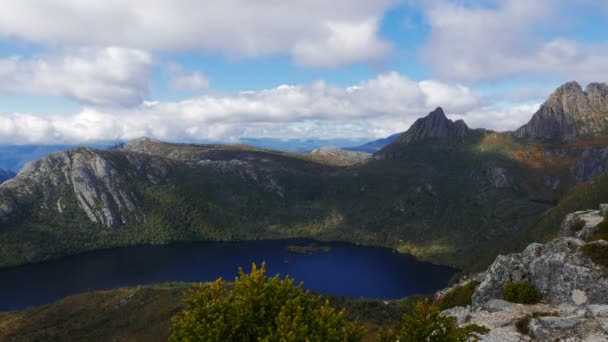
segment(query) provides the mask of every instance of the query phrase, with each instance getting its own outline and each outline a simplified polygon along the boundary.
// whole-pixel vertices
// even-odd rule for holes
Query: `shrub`
[[[526,315],[526,316],[519,318],[515,323],[515,327],[516,331],[523,335],[528,335],[530,336],[529,324],[532,317],[531,315]]]
[[[590,243],[581,247],[582,252],[594,262],[594,263],[608,267],[608,246],[597,243]]]
[[[345,317],[345,310],[338,311],[329,305],[327,300],[322,305],[319,298],[302,289],[302,285],[294,285],[294,280],[288,277],[281,279],[277,276],[269,278],[265,275],[265,263],[258,269],[254,263],[250,274],[245,274],[241,268],[232,288],[228,290],[221,278],[208,285],[202,283],[199,289],[187,292],[183,300],[186,306],[184,312],[173,319],[171,341],[263,341],[267,342],[278,341],[333,341],[337,342],[350,341],[362,341],[363,330],[359,323],[348,321]]]
[[[608,241],[608,219],[605,219],[597,225],[597,229],[595,233],[589,238],[587,240],[589,241],[604,240]]]
[[[401,326],[394,329],[382,330],[379,336],[381,342],[410,342],[429,341],[456,342],[473,341],[477,340],[477,334],[487,333],[488,329],[475,325],[471,325],[463,327],[459,327],[453,318],[441,314],[439,308],[435,305],[430,305],[428,299],[424,299],[416,304],[413,311],[410,315],[404,315],[403,322]]]
[[[540,292],[529,282],[509,282],[504,285],[503,292],[503,296],[505,300],[516,303],[527,304],[531,304],[538,303],[542,298]]]
[[[464,285],[454,289],[448,292],[441,297],[437,299],[436,304],[440,310],[444,310],[455,307],[459,306],[463,307],[472,304],[472,296],[475,290],[480,283],[477,281],[471,281]]]
[[[586,222],[582,219],[580,217],[576,217],[578,218],[575,218],[569,227],[572,232],[578,232],[583,229],[586,224]]]

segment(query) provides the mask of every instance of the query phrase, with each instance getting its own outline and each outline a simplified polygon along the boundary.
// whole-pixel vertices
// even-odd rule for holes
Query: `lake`
[[[268,275],[288,275],[298,281],[303,281],[306,289],[322,294],[359,298],[397,299],[413,294],[427,294],[443,288],[456,271],[455,269],[419,261],[410,255],[403,254],[384,248],[362,247],[345,243],[317,243],[332,248],[328,253],[322,251],[312,254],[292,254],[288,249],[289,245],[308,246],[312,240],[272,240],[266,241],[232,242],[202,242],[184,243],[160,246],[137,246],[97,251],[56,260],[0,270],[0,311],[15,310],[48,303],[67,296],[87,291],[173,281],[211,281],[221,277],[229,281],[234,280],[240,265],[248,272],[252,262],[266,262]]]

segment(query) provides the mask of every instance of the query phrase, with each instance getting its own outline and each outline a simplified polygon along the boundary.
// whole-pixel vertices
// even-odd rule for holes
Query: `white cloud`
[[[199,72],[198,71],[187,73],[181,65],[174,63],[170,63],[168,67],[169,71],[169,84],[170,88],[177,90],[185,90],[194,92],[198,92],[206,90],[209,88],[210,83],[209,79]]]
[[[14,37],[44,44],[114,45],[126,46],[146,50],[219,52],[234,58],[254,57],[276,54],[290,54],[300,63],[311,66],[334,66],[345,63],[364,62],[381,58],[388,52],[390,44],[377,34],[380,19],[387,10],[395,4],[396,0],[306,0],[261,1],[239,0],[213,1],[183,0],[109,0],[103,1],[49,0],[21,0],[4,2],[0,16],[0,37]]]
[[[81,103],[95,105],[137,105],[143,100],[148,88],[148,83],[152,65],[152,60],[148,53],[137,50],[115,47],[102,48],[104,49],[83,48],[56,55],[50,55],[33,58],[26,58],[15,56],[0,59],[0,92],[9,93],[21,93],[67,97]]]
[[[437,106],[442,106],[454,118],[463,118],[473,126],[482,125],[489,122],[497,129],[513,128],[527,121],[533,112],[533,107],[523,107],[516,110],[499,110],[492,106],[486,98],[466,87],[458,85],[449,85],[436,81],[413,81],[395,72],[389,72],[350,87],[336,87],[321,81],[306,85],[283,85],[267,90],[244,92],[226,95],[204,95],[177,102],[145,102],[136,107],[111,110],[87,108],[73,115],[43,117],[24,114],[15,114],[0,116],[0,142],[76,142],[133,138],[144,135],[169,140],[233,140],[242,137],[305,138],[342,138],[383,137],[396,132],[405,130],[418,118],[425,115]]]
[[[448,79],[473,82],[499,79],[512,76],[547,76],[562,80],[576,79],[583,82],[602,80],[608,75],[608,64],[604,63],[608,55],[608,43],[584,44],[558,36],[546,39],[538,32],[544,27],[560,24],[562,18],[558,15],[560,3],[555,0],[497,0],[491,8],[480,4],[470,6],[466,3],[447,0],[425,2],[423,6],[430,28],[430,37],[422,49],[421,56],[437,75]]]
[[[292,51],[296,63],[300,65],[314,67],[334,67],[359,61],[374,60],[379,60],[391,50],[391,44],[377,38],[378,24],[378,18],[372,18],[365,21],[350,23],[326,22],[323,28],[327,31],[325,40],[317,40],[304,41],[296,43]]]
[[[453,115],[453,119],[464,119],[470,127],[477,128],[484,128],[497,131],[514,130],[518,128],[530,120],[532,116],[539,108],[541,104],[537,103],[538,104],[521,104],[508,107],[488,106],[484,106],[470,111],[464,114],[457,115]]]

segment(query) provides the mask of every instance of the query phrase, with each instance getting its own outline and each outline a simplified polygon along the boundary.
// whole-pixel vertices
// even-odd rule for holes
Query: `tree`
[[[308,341],[326,341],[330,342],[361,341],[363,334],[363,330],[359,323],[348,321],[345,317],[345,310],[338,311],[326,301],[322,304],[319,298],[302,289],[302,284],[294,285],[294,280],[288,277],[281,279],[278,275],[270,278],[265,275],[265,263],[259,268],[253,263],[250,274],[245,274],[241,267],[232,289],[221,278],[210,284],[201,284],[199,289],[187,292],[184,297],[185,311],[173,319],[171,341],[257,341],[262,342],[287,341],[291,342]]]
[[[382,330],[380,333],[380,342],[456,342],[473,341],[477,340],[476,333],[482,333],[487,331],[485,328],[472,325],[471,326],[459,327],[453,318],[448,316],[442,315],[438,307],[434,305],[430,305],[428,298],[420,301],[416,304],[412,313],[404,315],[404,321],[402,325],[396,329]]]

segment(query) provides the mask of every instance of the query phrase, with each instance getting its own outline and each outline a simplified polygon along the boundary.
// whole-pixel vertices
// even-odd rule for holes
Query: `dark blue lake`
[[[455,271],[451,268],[418,261],[413,256],[397,253],[389,249],[364,247],[343,243],[317,243],[322,246],[330,246],[332,251],[309,254],[296,254],[288,251],[289,245],[309,245],[312,241],[307,240],[278,240],[270,241],[233,242],[229,243],[211,242],[186,243],[161,246],[137,246],[98,251],[47,262],[0,270],[0,311],[14,310],[48,303],[66,296],[87,291],[170,281],[210,281],[222,276],[225,280],[233,280],[241,266],[248,271],[252,262],[266,262],[268,275],[280,274],[289,276],[303,282],[306,289],[322,294],[360,298],[398,299],[413,294],[431,293],[445,286]]]

